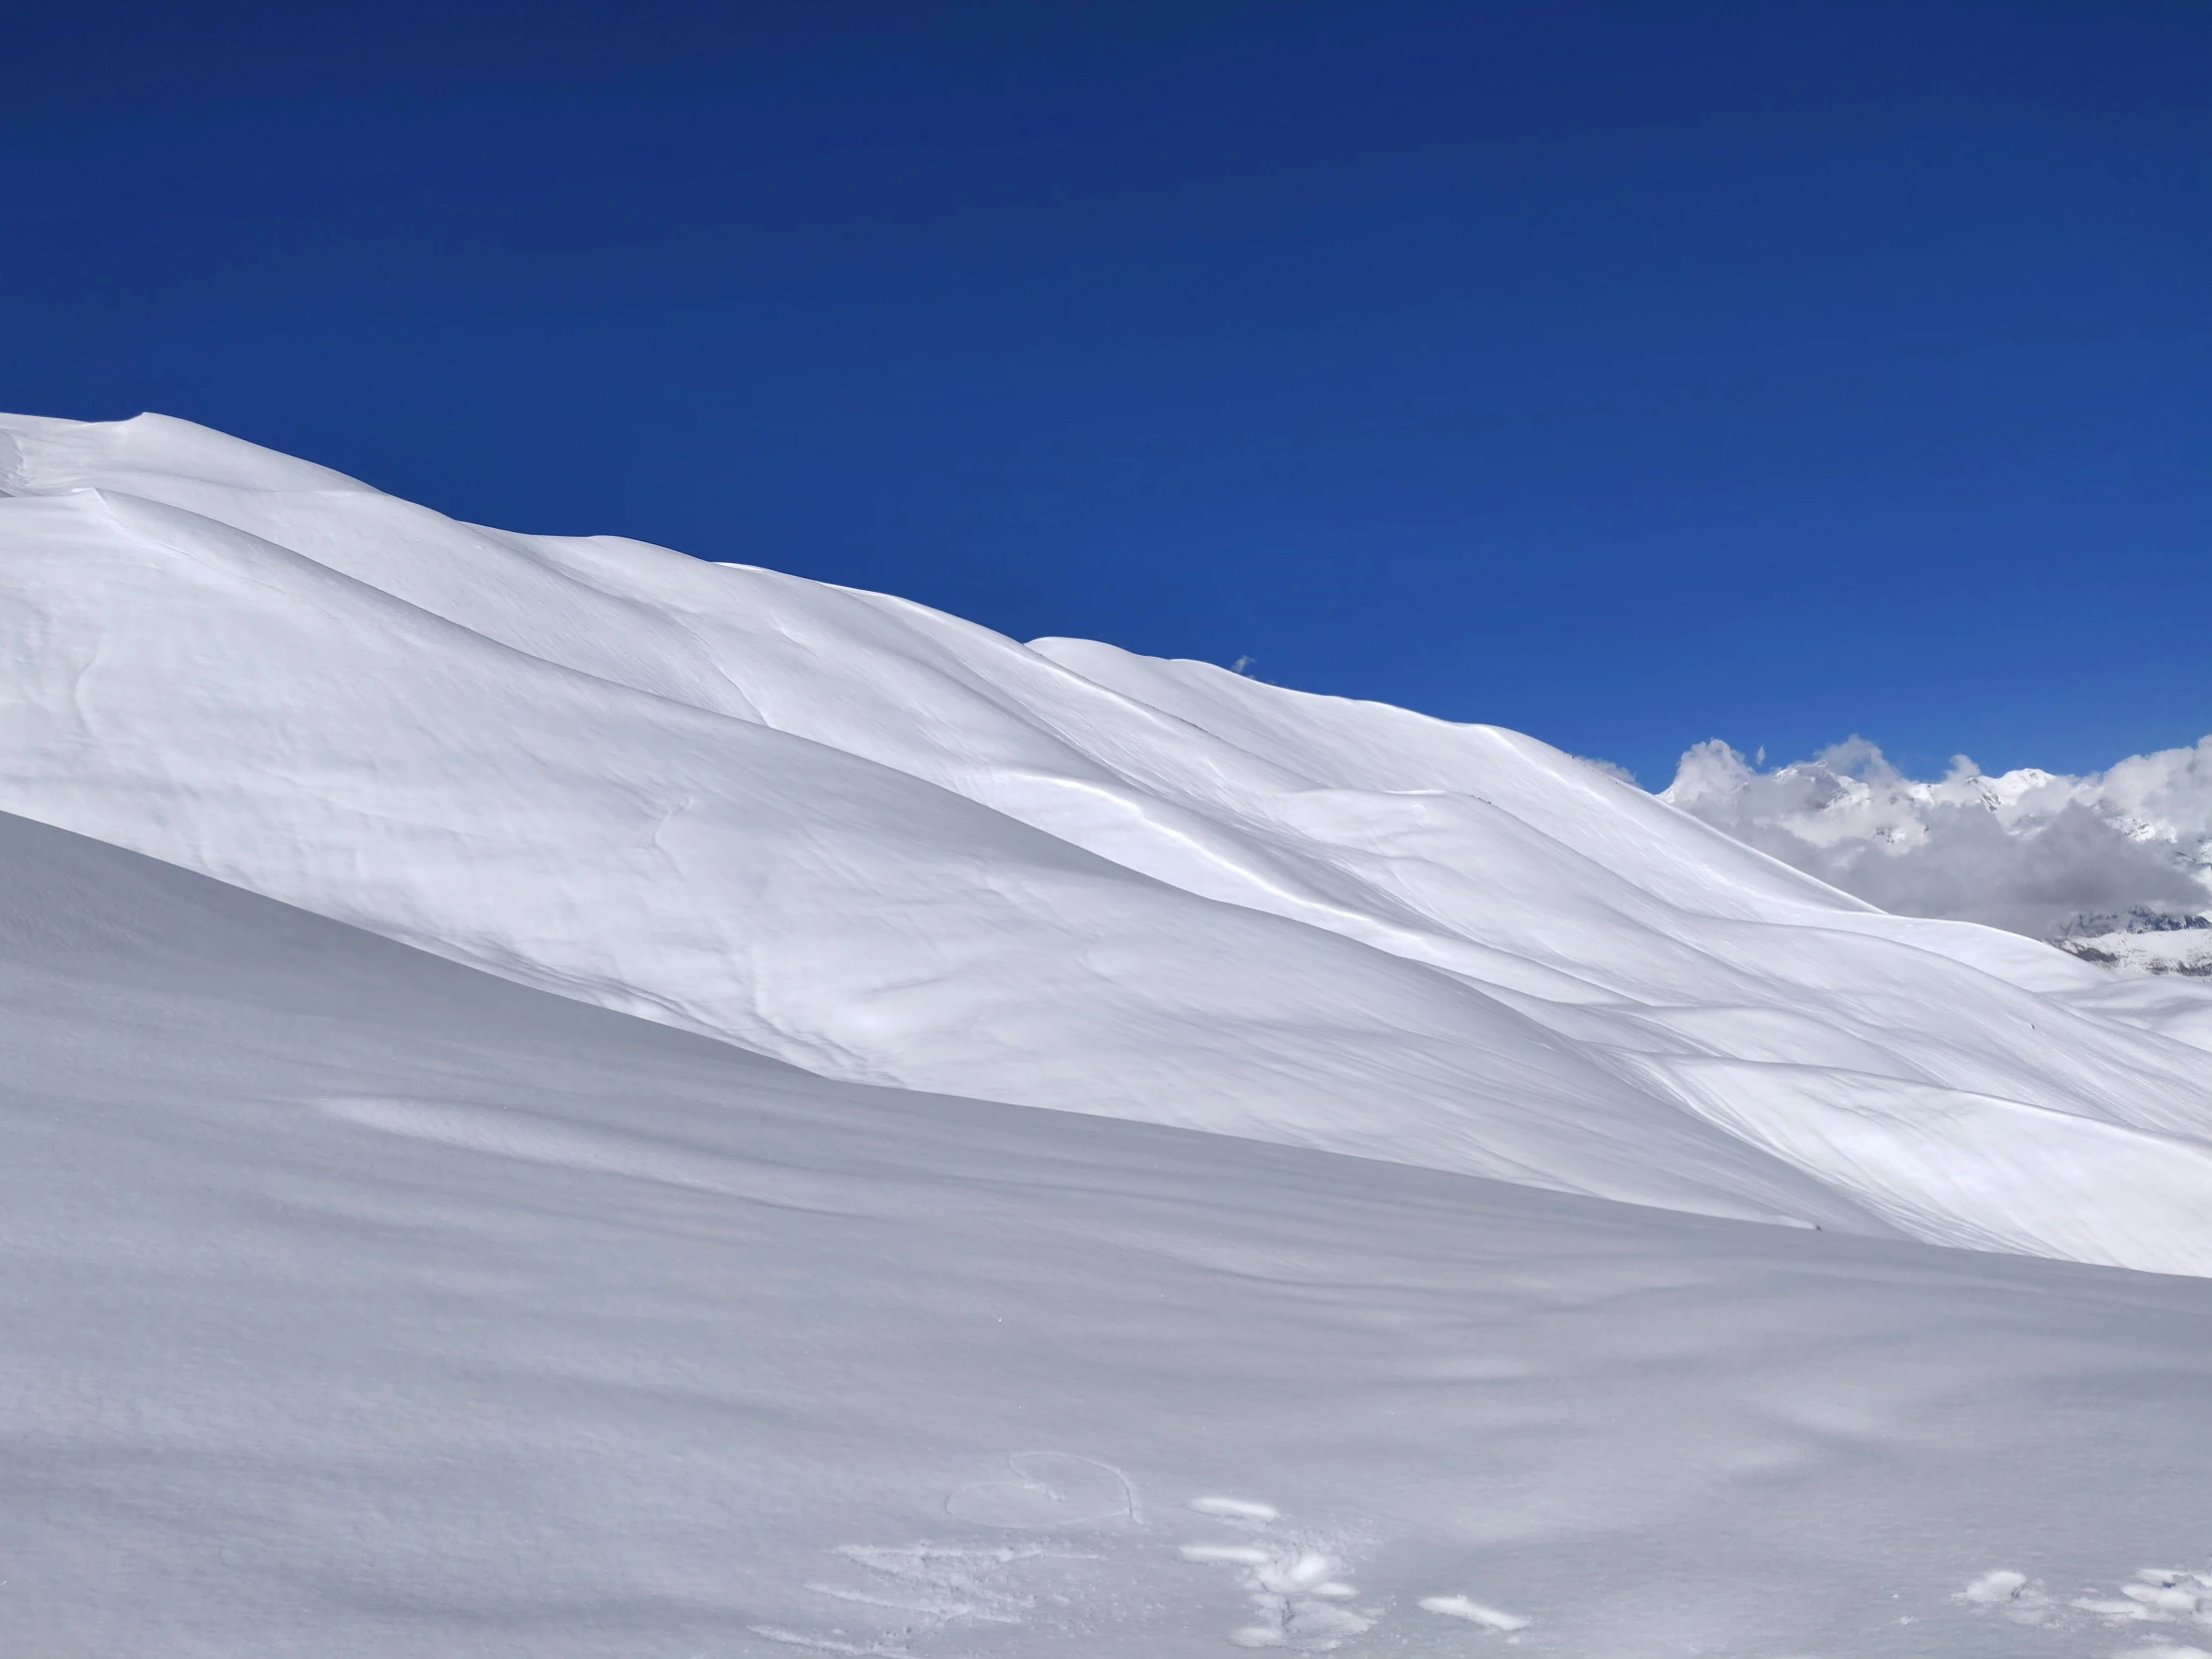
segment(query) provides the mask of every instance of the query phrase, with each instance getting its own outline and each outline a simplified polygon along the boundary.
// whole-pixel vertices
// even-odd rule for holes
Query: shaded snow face
[[[2191,747],[2131,758],[2104,772],[2076,778],[2025,769],[1990,778],[1961,756],[1941,780],[1918,782],[1899,773],[1876,746],[1856,737],[1808,760],[1763,773],[1718,739],[1689,750],[1663,799],[1762,850],[1894,913],[1975,921],[2046,939],[2176,926],[2212,908],[2212,736]]]

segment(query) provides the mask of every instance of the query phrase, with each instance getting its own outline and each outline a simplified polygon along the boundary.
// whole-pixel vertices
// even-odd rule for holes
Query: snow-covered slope
[[[458,524],[322,470],[157,416],[97,427],[9,416],[0,427],[0,571],[7,699],[0,721],[0,806],[535,985],[712,1036],[827,1077],[1174,1124],[1690,1211],[2212,1274],[2212,1082],[2203,1003],[2118,993],[2092,966],[1992,929],[1885,916],[1536,742],[1060,640],[1026,647],[909,603],[611,540],[517,536]]]
[[[830,1081],[709,1039],[547,995],[62,830],[0,816],[0,1230],[7,1304],[0,1382],[0,1652],[43,1659],[775,1658],[821,1653],[903,1659],[1187,1659],[1251,1648],[1454,1659],[1493,1651],[1590,1658],[2064,1659],[2195,1654],[2212,1642],[2203,1480],[2212,1431],[2202,1400],[2212,1283],[1712,1220],[1239,1139]]]

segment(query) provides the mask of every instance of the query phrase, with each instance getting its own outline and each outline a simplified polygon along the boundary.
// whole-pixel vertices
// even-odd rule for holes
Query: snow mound
[[[914,604],[611,539],[521,536],[458,523],[331,473],[167,418],[100,424],[0,418],[1,807],[541,988],[716,1038],[825,1078],[1183,1126],[1686,1211],[2212,1275],[2212,1101],[2205,1000],[2131,992],[2046,945],[1974,925],[1887,916],[1538,742],[1066,640],[1022,645]]]

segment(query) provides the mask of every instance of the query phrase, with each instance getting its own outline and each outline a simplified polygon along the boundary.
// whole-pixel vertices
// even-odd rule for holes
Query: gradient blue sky
[[[1923,770],[1961,748],[1988,766],[2090,767],[2212,730],[2212,7],[2175,0],[1860,3],[1116,4],[117,7],[13,10],[1,59],[0,406],[98,419],[158,408],[318,460],[456,514],[526,530],[615,532],[917,597],[1021,637],[1060,632],[1254,668],[1275,682],[1508,724],[1664,783],[1684,746],[1713,735],[1784,759],[1859,730]]]

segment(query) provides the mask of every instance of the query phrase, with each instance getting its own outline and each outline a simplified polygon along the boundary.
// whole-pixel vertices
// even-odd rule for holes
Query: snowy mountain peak
[[[2212,736],[2193,747],[2131,758],[2101,774],[2073,777],[2027,768],[1990,778],[1961,755],[1941,780],[1917,781],[1900,774],[1875,746],[1856,738],[1803,762],[1762,773],[1718,739],[1692,748],[1662,799],[1794,865],[1883,906],[1918,914],[1981,921],[2066,945],[2133,914],[2152,932],[2212,912]],[[2165,960],[2153,952],[2137,964],[2160,970]]]

